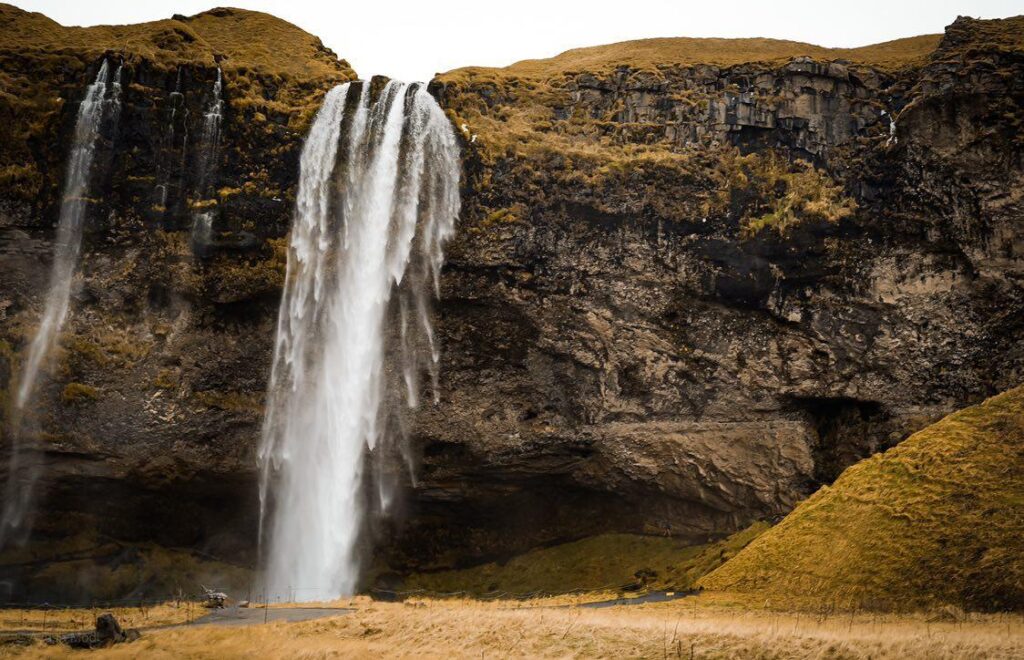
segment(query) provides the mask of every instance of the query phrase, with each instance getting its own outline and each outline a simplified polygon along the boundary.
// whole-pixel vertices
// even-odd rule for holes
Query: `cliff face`
[[[445,267],[438,324],[443,344],[441,403],[420,411],[414,434],[421,458],[401,524],[376,531],[390,537],[381,558],[398,569],[467,563],[558,540],[611,530],[678,535],[696,541],[786,513],[815,487],[863,456],[884,449],[946,413],[1020,382],[1024,260],[1021,141],[1024,94],[1023,22],[958,20],[944,34],[841,52],[785,42],[662,42],[579,51],[502,70],[466,69],[439,76],[430,87],[464,135],[464,212]],[[9,387],[41,307],[67,141],[78,97],[104,57],[126,62],[124,107],[118,128],[104,137],[78,290],[50,381],[40,390],[36,440],[45,453],[37,536],[52,539],[85,524],[117,538],[193,547],[242,563],[253,560],[256,501],[254,463],[301,138],[325,88],[354,75],[309,36],[257,13],[217,10],[153,25],[129,40],[120,34],[106,46],[11,43],[0,49],[4,62],[3,130],[5,183],[0,190],[0,387]],[[196,138],[219,64],[225,75],[225,123],[214,195],[195,182]],[[224,40],[244,20],[305,48],[287,65]],[[188,232],[198,211],[215,211],[212,239],[197,242]],[[55,24],[5,8],[28,39]],[[29,78],[44,59],[50,74]]]
[[[758,517],[775,517],[859,458],[886,448],[952,409],[1016,384],[1021,377],[1021,185],[1022,53],[1016,36],[1021,20],[986,22],[959,19],[926,58],[915,50],[927,37],[850,54],[842,61],[762,54],[763,63],[673,64],[637,69],[578,53],[498,71],[471,69],[444,74],[433,86],[467,136],[468,197],[458,240],[450,253],[443,299],[446,405],[422,415],[426,450],[417,501],[442,524],[451,506],[479,527],[462,537],[471,553],[614,528],[697,537],[731,530]]]

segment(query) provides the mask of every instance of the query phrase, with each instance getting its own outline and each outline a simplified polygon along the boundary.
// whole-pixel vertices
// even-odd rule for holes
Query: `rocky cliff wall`
[[[675,535],[696,541],[781,515],[856,459],[892,445],[940,415],[1020,382],[1021,375],[1022,145],[1024,58],[1018,39],[1020,20],[984,22],[960,19],[931,53],[885,63],[773,52],[741,62],[588,65],[590,70],[469,70],[443,75],[430,87],[464,134],[464,212],[444,271],[438,324],[444,345],[440,404],[421,410],[415,431],[419,460],[400,521],[375,530],[387,538],[380,560],[399,570],[469,563],[560,540],[611,530]],[[166,66],[167,54],[126,54],[125,110],[116,133],[107,134],[78,286],[51,380],[40,391],[35,437],[45,466],[36,537],[53,540],[88,525],[117,538],[196,548],[243,564],[254,559],[256,495],[254,463],[302,131],[324,88],[353,75],[347,67],[270,73],[260,61],[234,66],[210,36],[208,55]],[[62,160],[77,97],[102,57],[122,52],[74,51],[44,92],[25,156],[34,169],[0,191],[1,386],[9,388],[45,291]],[[195,137],[218,64],[225,70],[225,130],[214,199],[196,197],[193,168]],[[197,210],[217,212],[211,241],[198,246],[188,231]],[[154,204],[160,176],[169,176],[167,204]],[[4,50],[7,60],[28,57],[17,44]]]
[[[468,198],[460,233],[447,264],[442,322],[446,340],[445,405],[422,414],[426,451],[417,502],[442,526],[449,506],[480,527],[464,536],[469,555],[609,528],[699,537],[778,515],[854,461],[895,443],[946,412],[1013,385],[1021,379],[1021,179],[1022,55],[1010,22],[959,19],[925,61],[897,67],[801,58],[759,64],[666,66],[653,71],[614,65],[599,73],[569,71],[539,79],[515,71],[467,70],[444,75],[433,85],[467,137]]]

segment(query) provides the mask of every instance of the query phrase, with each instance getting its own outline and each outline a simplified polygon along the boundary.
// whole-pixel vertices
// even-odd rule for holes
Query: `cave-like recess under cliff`
[[[458,128],[463,154],[463,210],[444,266],[437,324],[443,350],[440,403],[420,409],[413,432],[417,466],[396,519],[371,525],[379,567],[399,572],[470,564],[609,530],[675,536],[699,543],[778,516],[850,465],[952,411],[1019,383],[1024,365],[1024,161],[1024,22],[959,19],[939,35],[844,52],[765,41],[722,55],[681,40],[657,62],[588,57],[584,67],[564,57],[502,69],[465,69],[439,75],[428,87]],[[69,316],[32,421],[42,469],[33,537],[37,545],[59,548],[87,528],[103,539],[185,549],[232,565],[253,565],[258,511],[255,460],[302,140],[325,91],[356,74],[313,36],[263,13],[224,9],[137,26],[66,29],[43,17],[0,4],[0,118],[0,401],[5,404],[39,314],[47,280],[64,163],[78,103],[105,58],[124,65],[122,113],[98,145],[83,253]],[[196,145],[218,70],[223,71],[223,122],[215,185],[199,186]],[[17,556],[0,570],[13,584],[36,569]],[[213,213],[212,233],[199,240],[190,232],[196,212]],[[256,40],[284,54],[278,59],[247,46]]]

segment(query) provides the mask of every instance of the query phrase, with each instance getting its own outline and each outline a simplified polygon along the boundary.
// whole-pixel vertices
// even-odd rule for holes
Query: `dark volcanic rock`
[[[104,613],[97,617],[94,632],[88,633],[76,633],[62,636],[59,641],[73,648],[82,649],[92,649],[108,647],[119,643],[135,641],[140,638],[140,633],[136,629],[123,630],[115,617],[110,613]]]

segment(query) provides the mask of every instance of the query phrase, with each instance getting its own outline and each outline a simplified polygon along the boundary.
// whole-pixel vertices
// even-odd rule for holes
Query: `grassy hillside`
[[[616,590],[628,587],[643,589],[689,589],[701,577],[726,561],[768,528],[767,523],[757,523],[717,543],[697,546],[683,546],[677,539],[627,534],[608,534],[532,551],[503,563],[491,563],[466,569],[414,575],[407,579],[405,588],[440,593],[466,592],[473,594],[502,593],[520,595],[539,593],[554,594],[590,590]]]
[[[699,582],[707,589],[747,593],[776,604],[825,605],[887,609],[929,608],[949,604],[975,609],[1024,609],[1024,385],[952,415],[919,432],[895,448],[850,467],[832,486],[823,488],[731,560]]]
[[[621,66],[653,70],[668,66],[685,66],[699,64],[730,66],[751,62],[765,62],[782,61],[801,56],[832,60],[844,59],[881,68],[894,68],[922,63],[938,44],[942,35],[935,34],[913,37],[852,49],[828,48],[806,43],[784,40],[757,38],[735,39],[705,38],[659,38],[628,41],[607,45],[570,50],[548,59],[525,60],[506,67],[508,72],[526,76],[549,76],[578,71],[601,72]]]
[[[504,68],[466,67],[444,74],[445,79],[501,74],[526,78],[551,78],[581,72],[600,74],[620,67],[653,71],[675,66],[691,66],[700,64],[726,67],[749,63],[780,63],[795,57],[805,56],[820,60],[842,60],[887,71],[924,65],[943,39],[943,34],[925,34],[854,48],[831,48],[795,41],[761,38],[694,38],[680,37],[643,39],[569,50],[550,58],[523,60]],[[1004,19],[972,22],[971,43],[947,45],[968,45],[975,50],[997,48],[1007,50],[1020,50],[1024,45],[1024,15]]]
[[[0,52],[51,52],[57,54],[80,53],[94,60],[106,52],[120,53],[129,61],[145,59],[158,66],[174,67],[184,64],[211,66],[218,60],[226,70],[252,68],[264,72],[312,78],[352,73],[351,68],[322,45],[318,38],[285,21],[264,13],[239,9],[218,8],[190,17],[178,17],[134,25],[66,27],[39,13],[27,12],[10,5],[0,4],[0,21],[5,27],[0,33]]]

